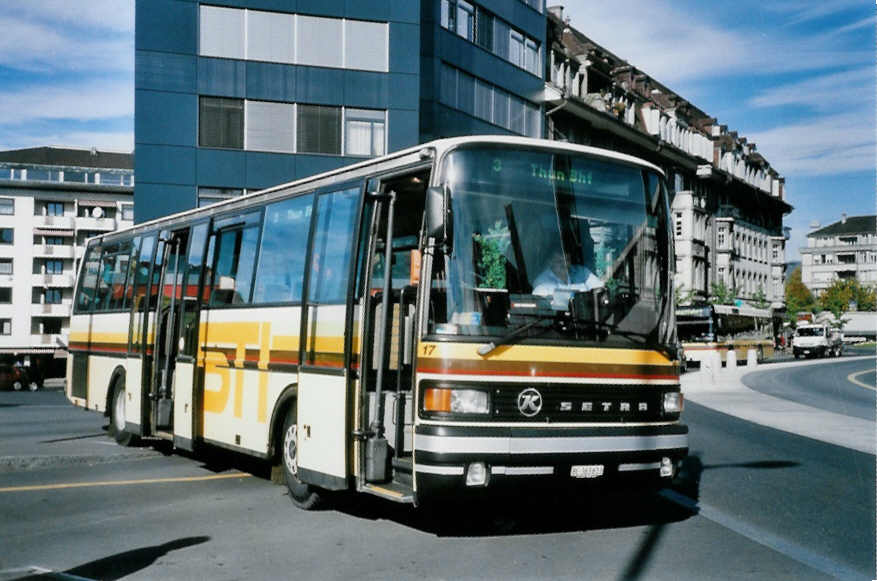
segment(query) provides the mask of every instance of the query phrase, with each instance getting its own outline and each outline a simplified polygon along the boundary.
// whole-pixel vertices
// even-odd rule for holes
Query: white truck
[[[839,329],[833,328],[827,324],[799,324],[792,339],[793,354],[796,359],[802,357],[837,357],[842,354],[843,338]]]

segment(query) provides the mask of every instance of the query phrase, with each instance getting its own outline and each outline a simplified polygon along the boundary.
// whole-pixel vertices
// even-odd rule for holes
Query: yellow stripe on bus
[[[487,361],[510,361],[573,363],[582,363],[634,365],[657,365],[673,366],[671,360],[661,353],[651,350],[604,348],[578,348],[547,346],[515,345],[499,346],[484,357],[476,351],[481,345],[477,343],[445,343],[421,342],[418,346],[418,355],[436,359]]]

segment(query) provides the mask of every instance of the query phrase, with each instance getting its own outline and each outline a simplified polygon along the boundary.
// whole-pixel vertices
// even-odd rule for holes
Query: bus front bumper
[[[457,490],[491,489],[526,484],[556,488],[576,487],[585,483],[595,484],[624,481],[657,484],[668,482],[676,473],[679,462],[688,454],[688,427],[681,424],[656,426],[626,426],[593,428],[521,427],[502,428],[455,426],[419,425],[415,431],[414,469],[418,496],[447,493]]]

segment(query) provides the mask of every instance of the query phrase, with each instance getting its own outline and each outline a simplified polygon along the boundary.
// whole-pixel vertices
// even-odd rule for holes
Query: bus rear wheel
[[[138,442],[138,438],[133,434],[126,430],[125,397],[125,387],[123,378],[119,378],[114,383],[113,394],[111,400],[109,434],[115,439],[117,443],[123,446],[133,446]]]
[[[314,510],[320,508],[324,503],[323,495],[313,486],[303,482],[298,478],[297,453],[297,417],[295,403],[289,407],[283,426],[281,448],[281,459],[287,486],[291,500],[296,506],[305,510]]]

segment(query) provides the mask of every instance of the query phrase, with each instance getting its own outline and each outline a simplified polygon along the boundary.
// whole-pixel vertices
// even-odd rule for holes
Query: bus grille
[[[588,422],[601,423],[644,422],[676,419],[677,415],[670,417],[662,412],[663,394],[667,391],[678,391],[678,388],[668,390],[650,386],[624,385],[577,385],[573,386],[541,385],[530,388],[524,384],[513,386],[505,386],[494,389],[492,418],[499,421],[542,422]],[[538,390],[539,398],[533,398],[534,394],[527,389]],[[532,413],[539,402],[541,398],[541,406],[537,413]]]

